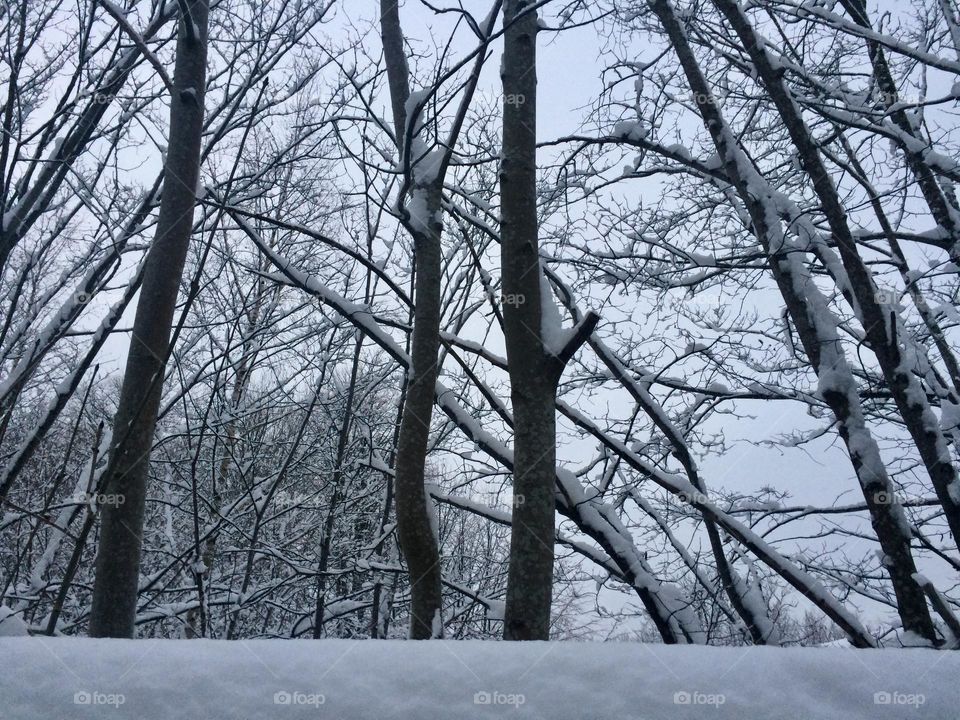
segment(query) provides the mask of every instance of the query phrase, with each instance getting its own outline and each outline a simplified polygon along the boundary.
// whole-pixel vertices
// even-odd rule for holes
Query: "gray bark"
[[[135,319],[120,398],[114,422],[113,442],[105,484],[107,493],[123,496],[123,503],[104,506],[89,631],[92,637],[133,637],[134,631],[147,479],[176,302],[193,223],[195,192],[199,171],[206,68],[208,1],[190,0],[185,2],[190,18],[181,17],[178,34],[167,159],[165,163],[163,188],[155,239],[149,253]]]
[[[923,157],[923,153],[912,150],[900,142],[908,166],[915,178],[918,186],[936,222],[948,233],[951,259],[958,260],[957,245],[960,241],[960,229],[957,225],[957,210],[951,206],[934,173]],[[898,89],[881,44],[867,38],[866,44],[877,84],[884,104],[890,111],[890,119],[905,133],[916,138],[918,130],[909,119],[906,112],[899,104]],[[873,31],[865,0],[841,0],[840,4],[855,22],[866,29]]]
[[[415,270],[414,312],[410,354],[413,366],[408,375],[397,446],[395,470],[395,496],[398,539],[408,567],[411,594],[410,635],[412,639],[432,638],[441,629],[442,589],[439,547],[429,517],[424,482],[427,447],[432,415],[440,339],[442,260],[440,241],[442,230],[440,215],[442,180],[441,173],[429,186],[415,189],[424,194],[428,226],[404,222],[413,239]],[[381,28],[398,148],[410,160],[407,135],[416,123],[406,116],[406,102],[409,96],[409,79],[397,4],[394,0],[381,0]]]
[[[726,124],[719,108],[713,101],[709,86],[698,65],[678,19],[666,0],[657,0],[651,6],[668,35],[696,99],[696,103],[721,158],[726,159],[725,170],[748,211],[755,235],[769,256],[770,268],[807,355],[815,371],[820,374],[824,351],[833,352],[829,339],[820,337],[817,318],[811,315],[808,298],[799,295],[786,248],[772,249],[770,239],[775,229],[769,226],[768,219],[777,215],[768,213],[738,164],[732,160],[738,149],[730,145],[735,141],[732,134],[725,132]],[[889,559],[888,569],[898,602],[898,608],[905,627],[913,629],[925,637],[934,638],[933,626],[921,589],[912,577],[916,570],[910,547],[910,537],[898,515],[898,506],[890,501],[894,496],[888,476],[876,463],[863,464],[863,447],[851,443],[851,427],[864,434],[861,409],[845,393],[824,393],[824,399],[837,419],[839,432],[847,447],[869,509],[872,524],[885,554]]]
[[[504,51],[501,69],[503,92],[503,135],[500,172],[501,216],[501,253],[504,327],[515,429],[513,478],[514,506],[503,637],[508,640],[545,640],[549,638],[555,527],[556,429],[555,402],[558,383],[566,361],[596,324],[596,316],[589,316],[577,335],[559,355],[548,354],[542,337],[541,316],[542,271],[539,256],[536,175],[536,56],[537,14],[522,0],[508,0],[504,4]]]
[[[868,347],[874,354],[896,406],[928,472],[955,542],[960,544],[960,482],[946,442],[924,393],[903,362],[903,353],[897,333],[898,319],[894,310],[879,303],[873,277],[860,255],[847,221],[846,212],[814,140],[803,119],[780,69],[774,66],[759,37],[739,6],[731,0],[713,0],[715,4],[733,28],[753,62],[762,83],[770,95],[796,148],[802,165],[820,202],[848,277],[853,298],[860,309],[861,321]]]

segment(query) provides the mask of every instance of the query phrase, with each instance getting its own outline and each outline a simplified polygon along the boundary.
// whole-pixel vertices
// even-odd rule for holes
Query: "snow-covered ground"
[[[821,720],[894,719],[953,720],[958,717],[960,653],[913,649],[867,651],[839,648],[727,648],[630,644],[520,643],[461,641],[309,641],[101,640],[29,637],[0,639],[0,718],[7,720],[43,720],[111,718],[215,720],[321,718],[330,720],[536,718],[555,720],[648,720],[692,718],[722,720]]]

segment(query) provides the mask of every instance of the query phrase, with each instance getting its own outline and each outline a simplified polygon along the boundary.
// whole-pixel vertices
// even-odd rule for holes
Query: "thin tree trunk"
[[[330,503],[324,524],[318,563],[317,580],[317,594],[312,635],[314,639],[320,639],[324,620],[327,589],[326,576],[332,544],[332,536],[339,506],[344,497],[344,489],[345,476],[343,468],[347,452],[353,417],[353,405],[358,376],[363,340],[363,336],[358,332],[352,361],[350,378],[345,403],[345,410],[339,433],[332,482],[333,487]]]
[[[892,256],[905,287],[930,336],[938,350],[950,380],[950,386],[945,380],[939,379],[931,383],[941,399],[960,405],[960,364],[953,349],[949,344],[940,323],[920,289],[916,280],[911,277],[911,268],[896,236],[894,228],[883,207],[880,193],[873,187],[857,157],[856,152],[847,139],[841,135],[840,139],[851,164],[859,178],[860,185],[864,188],[882,231],[886,237]],[[926,350],[921,345],[918,350]]]
[[[398,537],[408,568],[411,594],[410,638],[425,639],[442,633],[442,589],[439,547],[431,524],[424,485],[424,473],[436,382],[440,335],[442,263],[440,240],[442,229],[440,218],[442,175],[423,186],[412,190],[422,194],[426,223],[404,223],[413,238],[415,275],[414,317],[411,344],[412,367],[409,373],[397,445],[395,475],[395,493]],[[409,167],[415,159],[407,145],[407,133],[415,130],[416,118],[407,118],[406,106],[409,95],[409,79],[398,8],[395,0],[381,0],[381,31],[398,146]]]
[[[669,420],[661,407],[652,396],[630,378],[620,361],[598,341],[591,337],[590,343],[596,355],[606,366],[664,435],[671,444],[675,456],[680,463],[695,490],[707,497],[706,485],[700,475],[695,461],[684,438]],[[772,624],[768,617],[759,617],[753,606],[746,602],[739,591],[741,581],[726,556],[720,532],[714,520],[705,514],[701,514],[717,567],[717,574],[734,610],[743,622],[754,644],[763,645],[775,640],[771,635]]]
[[[165,165],[163,189],[155,239],[149,253],[135,319],[120,398],[114,422],[113,440],[105,492],[123,497],[123,503],[104,507],[89,630],[92,637],[133,637],[134,631],[147,479],[177,296],[190,238],[199,170],[206,70],[208,0],[184,0],[189,16],[180,18],[175,65],[174,92],[171,101],[168,153]]]
[[[910,547],[910,533],[901,508],[895,501],[892,485],[881,461],[876,443],[866,427],[855,384],[836,337],[836,328],[824,327],[830,313],[823,302],[816,308],[811,306],[818,292],[785,241],[772,191],[741,153],[713,97],[676,15],[666,0],[656,0],[651,6],[668,35],[695,97],[696,104],[711,135],[729,178],[747,209],[754,233],[768,256],[771,270],[810,362],[818,376],[843,376],[842,387],[832,387],[822,395],[837,420],[840,434],[847,447],[869,509],[872,523],[882,548],[889,561],[887,566],[898,602],[898,609],[905,626],[932,640],[935,633],[922,590],[912,577],[916,570]]]
[[[875,356],[896,406],[929,474],[955,542],[960,546],[960,483],[947,443],[919,382],[912,375],[900,342],[910,343],[909,337],[898,337],[899,319],[894,308],[878,303],[877,292],[871,273],[861,258],[847,221],[846,212],[810,131],[803,119],[780,69],[772,62],[759,37],[735,0],[713,0],[739,37],[751,59],[763,85],[769,93],[797,150],[802,165],[820,202],[849,280],[849,288],[862,325],[868,346]]]
[[[899,144],[911,171],[935,221],[949,236],[949,254],[955,262],[960,258],[960,213],[950,203],[930,166],[924,159],[924,152],[910,149],[902,140]],[[883,103],[890,111],[890,119],[906,134],[923,142],[918,131],[899,102],[898,89],[882,47],[877,41],[866,39],[866,45]],[[856,24],[873,31],[865,0],[841,0],[840,3]]]
[[[514,421],[514,505],[504,623],[505,640],[545,640],[549,638],[553,575],[555,524],[556,431],[555,399],[560,376],[568,359],[594,327],[598,318],[592,314],[564,348],[547,348],[543,334],[541,295],[549,292],[540,263],[538,232],[536,175],[536,58],[537,14],[521,0],[507,0],[504,4],[504,50],[501,71],[503,90],[503,135],[500,172],[501,216],[501,252],[504,328]],[[544,302],[554,303],[552,297],[543,297]]]

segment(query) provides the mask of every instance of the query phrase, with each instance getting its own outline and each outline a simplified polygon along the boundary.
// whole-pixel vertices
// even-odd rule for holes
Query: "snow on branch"
[[[159,59],[148,47],[145,40],[127,20],[122,9],[118,7],[110,0],[97,0],[109,15],[114,18],[121,29],[141,52],[157,73],[172,97],[174,93],[174,87],[173,83]]]
[[[586,494],[575,475],[557,468],[557,500],[560,512],[573,521],[581,531],[594,539],[613,557],[625,576],[641,595],[650,599],[646,606],[659,616],[657,620],[675,627],[693,642],[700,637],[699,623],[679,589],[672,585],[663,584],[654,577],[637,550],[628,530],[620,524],[612,508],[596,498]],[[335,310],[388,353],[404,368],[410,368],[411,360],[396,341],[380,327],[367,307],[354,304],[313,277],[296,269],[290,261],[279,254],[240,216],[230,213],[235,221],[271,262],[290,282],[313,295]],[[513,452],[481,427],[480,423],[455,399],[454,393],[438,381],[436,385],[435,397],[437,405],[462,432],[481,449],[508,469],[513,467]]]

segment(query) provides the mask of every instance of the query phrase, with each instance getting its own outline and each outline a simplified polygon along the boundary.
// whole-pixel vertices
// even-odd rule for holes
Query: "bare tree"
[[[126,572],[138,635],[154,637],[598,637],[679,643],[813,644],[846,638],[857,647],[915,642],[950,647],[957,635],[956,544],[896,394],[919,406],[933,443],[954,465],[960,438],[955,190],[958,141],[949,77],[960,73],[955,2],[929,0],[871,19],[860,0],[824,4],[768,0],[737,6],[761,43],[746,43],[715,0],[688,8],[652,0],[582,3],[514,2],[477,17],[465,8],[376,3],[327,35],[320,26],[331,2],[212,0],[200,163],[206,176],[183,266],[162,368],[146,368],[141,402],[160,384],[141,514],[139,588]],[[34,633],[76,634],[89,627],[98,520],[117,530],[118,445],[133,441],[131,425],[106,423],[129,390],[116,383],[115,349],[146,272],[155,273],[157,209],[172,187],[130,163],[132,143],[168,155],[167,98],[179,4],[55,3],[2,6],[0,73],[2,239],[13,239],[0,282],[0,596]],[[602,90],[571,85],[570,106],[548,118],[561,137],[544,137],[544,87],[536,98],[536,43],[546,36],[587,64],[579,28],[597,29]],[[857,251],[899,355],[906,392],[890,383],[877,357],[866,317],[837,238]],[[507,40],[502,93],[478,76],[500,37]],[[816,187],[798,149],[812,144],[835,188]],[[579,333],[585,341],[572,363],[561,358]],[[856,612],[864,602],[876,623],[866,626]],[[798,114],[811,143],[795,142]],[[837,232],[839,205],[850,233]]]
[[[148,473],[177,298],[192,229],[199,174],[206,80],[208,1],[194,0],[182,5],[171,103],[168,154],[165,162],[161,204],[154,242],[147,258],[114,428],[105,488],[124,501],[104,507],[89,632],[93,637],[132,637],[135,631],[140,563]]]
[[[440,202],[443,175],[417,180],[416,163],[423,159],[422,140],[418,139],[419,114],[424,108],[422,103],[409,103],[410,91],[406,57],[399,17],[398,3],[381,0],[381,30],[398,148],[402,154],[418,205],[415,216],[408,215],[407,225],[413,237],[416,281],[414,298],[413,327],[410,352],[413,364],[407,383],[399,430],[395,466],[395,495],[399,540],[410,574],[411,609],[410,638],[421,639],[442,636],[442,593],[439,542],[433,531],[424,483],[427,447],[432,415],[434,388],[438,374],[438,363],[441,291]]]
[[[599,317],[589,313],[567,338],[559,326],[559,315],[542,270],[538,238],[536,158],[536,40],[538,27],[535,7],[521,0],[507,0],[504,5],[504,53],[501,73],[503,89],[503,136],[500,173],[501,213],[500,235],[504,325],[515,427],[513,476],[514,520],[512,524],[510,564],[503,634],[507,640],[546,640],[549,636],[553,577],[555,521],[556,435],[555,399],[560,377],[568,361],[591,333]]]
[[[436,384],[439,374],[440,327],[442,306],[442,204],[444,180],[485,59],[485,51],[493,27],[477,28],[480,44],[456,114],[446,141],[433,149],[427,144],[423,115],[438,86],[411,95],[409,74],[397,3],[385,0],[381,1],[381,30],[394,122],[394,130],[404,172],[399,204],[401,222],[412,237],[415,279],[413,323],[410,351],[412,366],[407,379],[395,460],[395,495],[399,541],[410,571],[411,605],[410,637],[418,639],[442,636],[442,590],[440,553],[431,518],[431,501],[424,488],[424,474]]]
[[[819,293],[786,245],[779,225],[776,194],[748,163],[723,117],[682,29],[680,22],[667,2],[656,2],[651,6],[669,36],[697,102],[697,106],[712,137],[727,174],[748,211],[753,230],[770,257],[770,266],[808,356],[821,379],[821,393],[839,421],[841,435],[847,444],[866,499],[872,512],[874,527],[889,558],[889,568],[899,597],[905,626],[932,640],[935,633],[921,590],[913,579],[916,568],[910,550],[910,540],[899,507],[890,501],[892,490],[875,443],[866,428],[850,370],[844,357],[837,352],[836,326],[830,327],[830,315]]]

